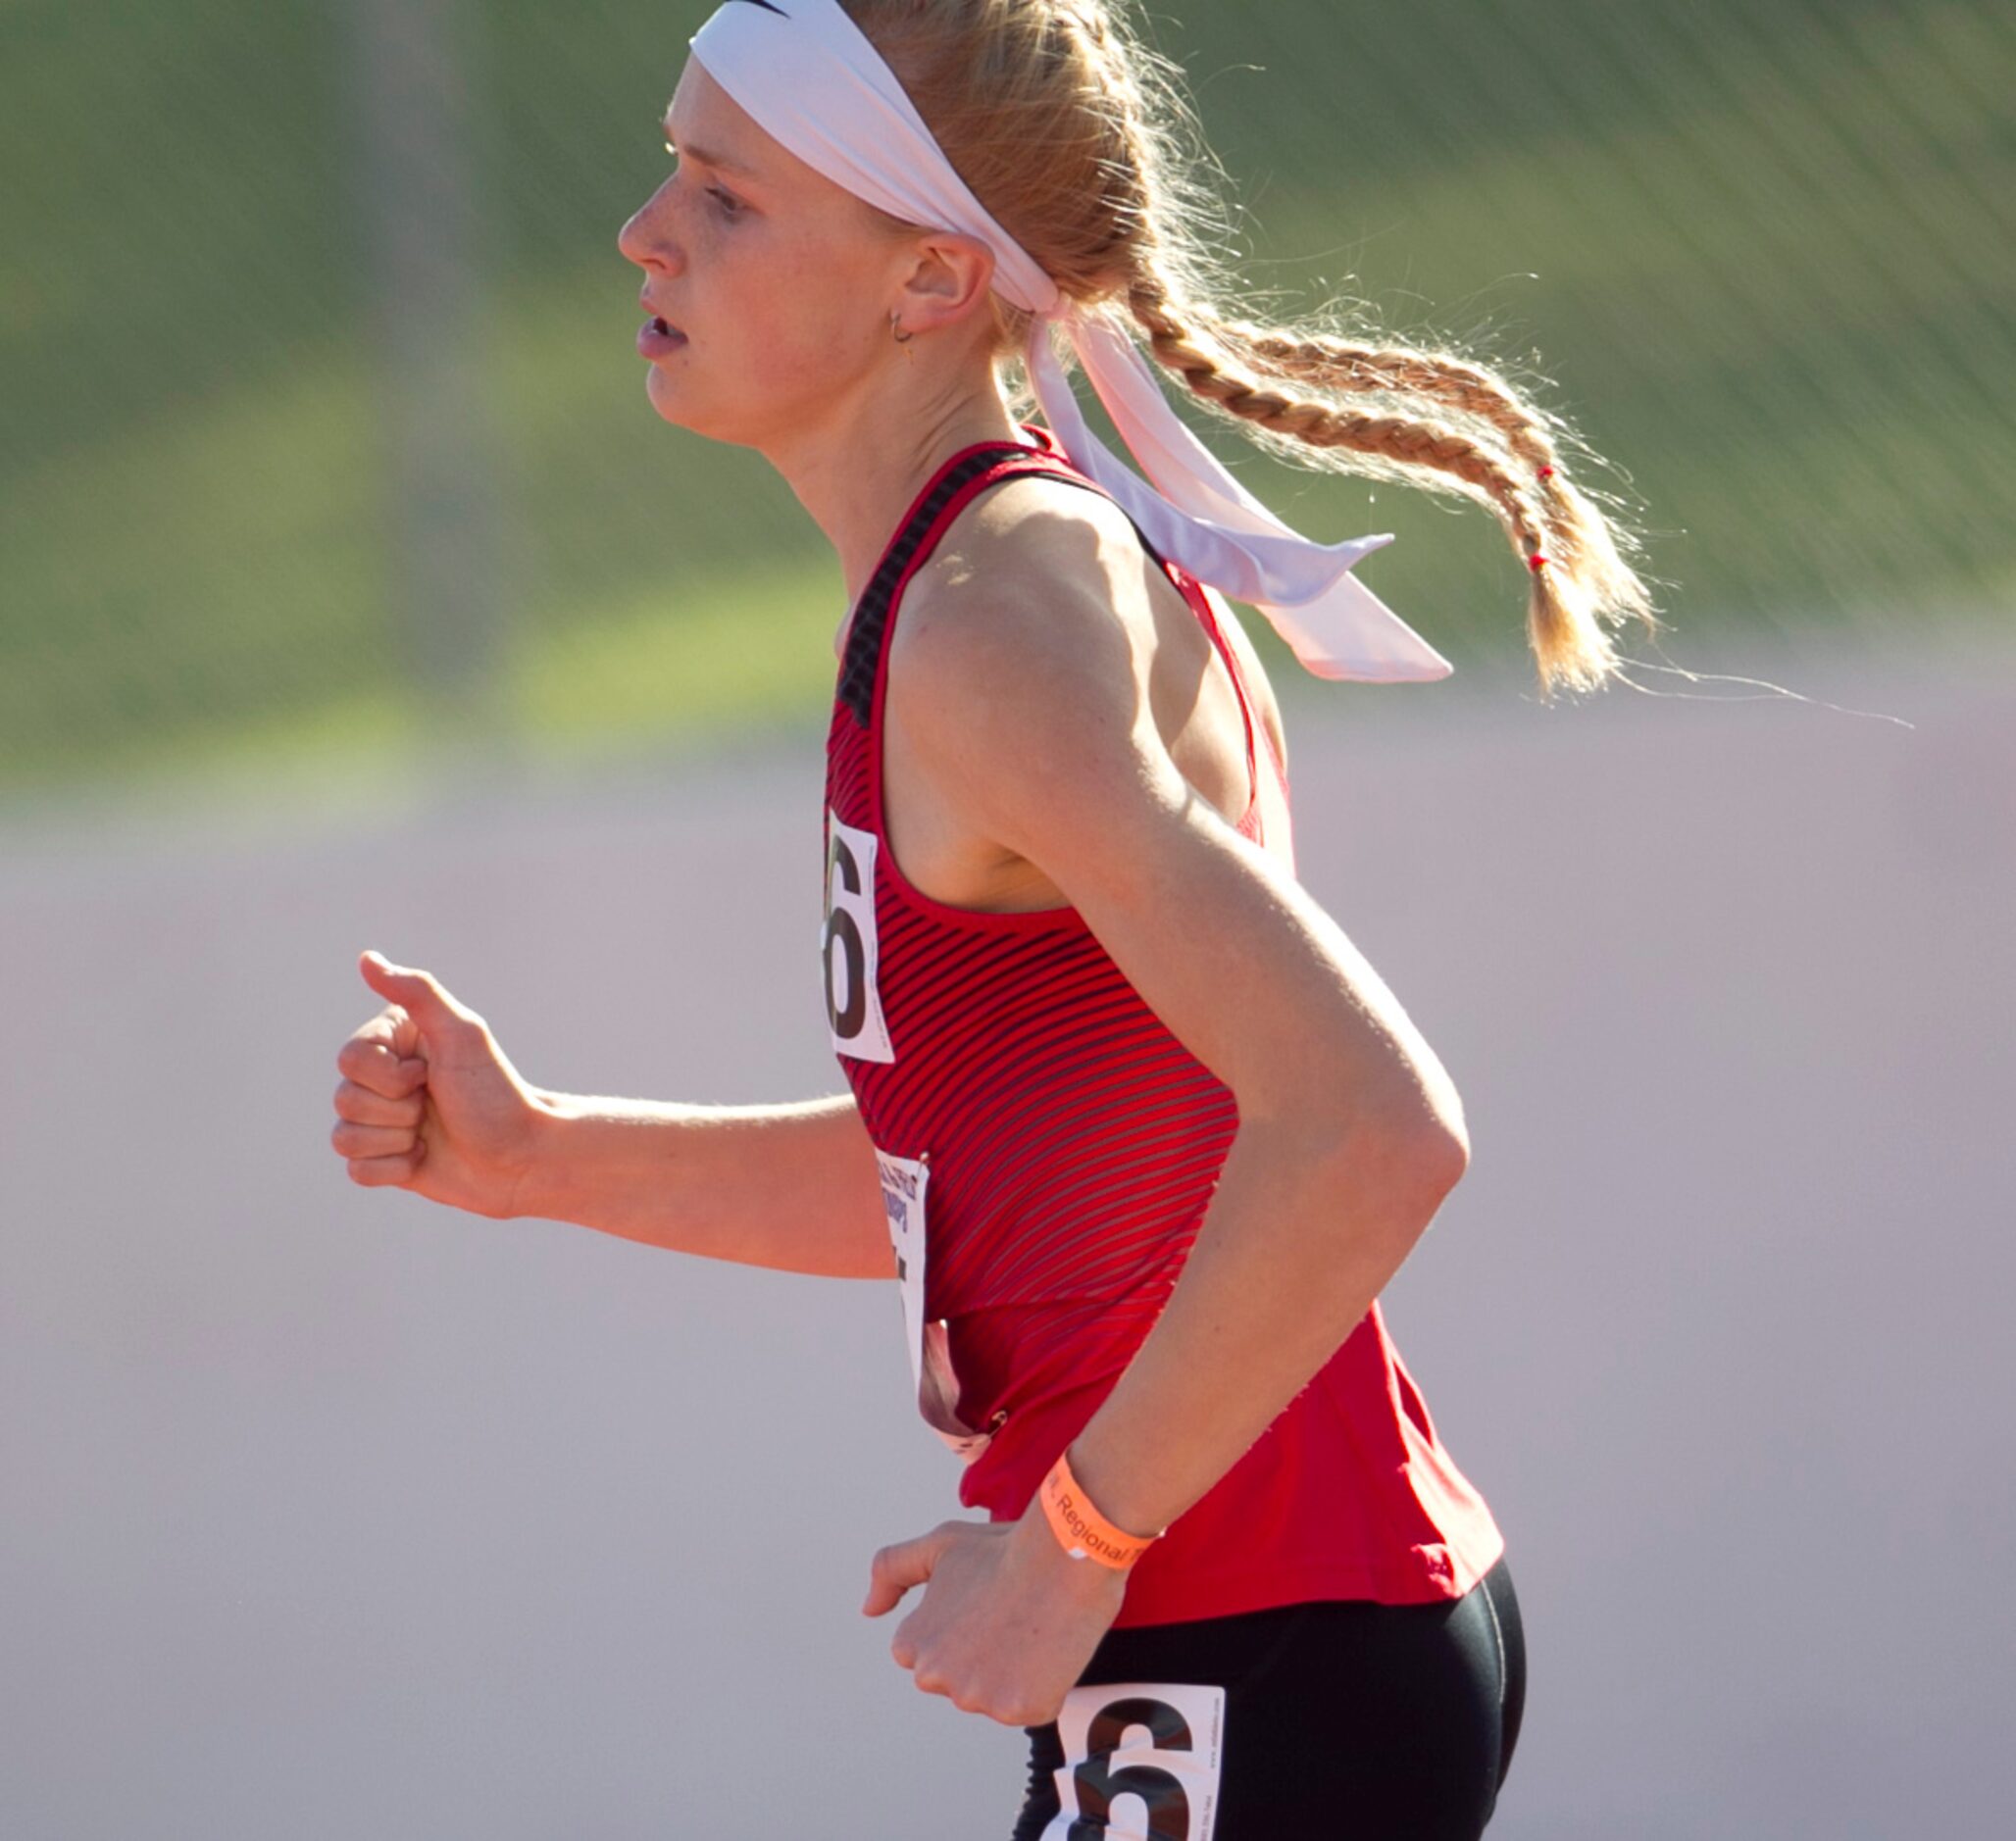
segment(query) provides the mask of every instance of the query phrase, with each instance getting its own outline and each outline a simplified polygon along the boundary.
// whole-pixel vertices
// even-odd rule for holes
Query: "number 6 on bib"
[[[1056,1720],[1066,1762],[1056,1774],[1060,1808],[1039,1841],[1211,1841],[1217,1812],[1226,1691],[1220,1686],[1161,1683],[1125,1683],[1076,1687],[1067,1695]]]
[[[830,809],[828,816],[827,877],[822,944],[828,1012],[832,1044],[836,1054],[870,1062],[892,1063],[894,1058],[879,993],[876,896],[877,835],[845,824]]]

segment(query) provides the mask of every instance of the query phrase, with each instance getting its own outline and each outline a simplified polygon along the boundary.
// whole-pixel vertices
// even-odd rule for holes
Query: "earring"
[[[899,345],[906,345],[915,337],[914,332],[905,332],[900,328],[898,312],[891,312],[891,325],[894,341]]]

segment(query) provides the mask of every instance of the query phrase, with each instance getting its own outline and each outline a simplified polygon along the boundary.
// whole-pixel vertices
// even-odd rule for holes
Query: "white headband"
[[[1348,572],[1364,557],[1393,540],[1388,533],[1321,546],[1284,524],[1236,481],[1175,413],[1134,342],[1100,316],[1083,312],[998,224],[960,178],[880,54],[834,0],[728,0],[691,40],[692,53],[726,93],[789,152],[857,196],[907,224],[957,230],[986,244],[995,258],[994,291],[1034,316],[1027,355],[1033,392],[1069,462],[1114,496],[1157,552],[1227,595],[1259,608],[1306,668],[1320,677],[1380,682],[1424,681],[1446,677],[1454,668]],[[1153,487],[1117,459],[1088,429],[1051,342],[1051,325],[1064,328],[1089,380]]]

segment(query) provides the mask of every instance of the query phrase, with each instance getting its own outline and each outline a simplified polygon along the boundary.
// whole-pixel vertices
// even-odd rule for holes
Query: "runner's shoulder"
[[[1037,804],[1110,800],[1141,779],[1140,763],[1152,723],[1143,688],[1152,654],[1152,622],[1135,564],[1135,612],[1113,577],[1126,558],[1104,514],[1116,516],[1136,560],[1140,547],[1123,514],[1095,495],[1055,481],[1015,479],[983,496],[983,501],[1017,494],[1020,502],[993,507],[973,528],[957,524],[906,589],[888,659],[888,721],[914,759],[945,784],[984,790],[989,810],[1001,786],[1012,782]]]
[[[1069,652],[1104,627],[1126,635],[1133,651],[1152,634],[1152,616],[1141,581],[1144,552],[1137,533],[1122,509],[1103,494],[1044,474],[1027,474],[995,484],[962,509],[906,593],[905,622],[984,622],[1004,638],[1042,654],[1059,647]]]

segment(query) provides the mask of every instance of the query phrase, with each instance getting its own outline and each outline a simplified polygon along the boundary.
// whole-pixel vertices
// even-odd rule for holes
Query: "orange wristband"
[[[1125,1571],[1134,1564],[1158,1536],[1142,1537],[1128,1534],[1111,1523],[1091,1505],[1070,1469],[1067,1454],[1061,1453],[1037,1492],[1044,1513],[1059,1541],[1069,1555],[1076,1560],[1092,1559],[1113,1569]]]

